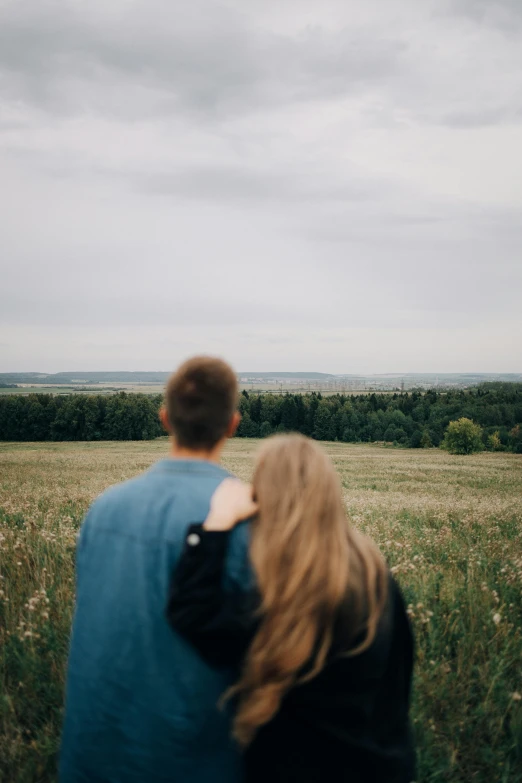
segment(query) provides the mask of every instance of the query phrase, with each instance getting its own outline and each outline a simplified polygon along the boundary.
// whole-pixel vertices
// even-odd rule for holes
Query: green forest
[[[470,390],[448,391],[415,391],[390,395],[374,394],[323,396],[319,393],[303,394],[254,394],[243,391],[238,399],[242,418],[237,437],[265,437],[275,432],[297,431],[319,440],[350,442],[386,442],[400,446],[418,448],[440,446],[449,422],[465,416],[481,426],[484,447],[522,453],[522,384],[506,383],[487,383]],[[164,435],[157,415],[163,396],[121,392],[114,395],[63,395],[39,394],[0,397],[0,441],[85,441],[108,440],[148,440]]]

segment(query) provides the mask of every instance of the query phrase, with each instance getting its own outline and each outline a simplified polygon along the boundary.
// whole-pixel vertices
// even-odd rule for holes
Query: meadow
[[[61,385],[57,384],[43,385],[20,384],[4,387],[0,386],[0,396],[7,395],[27,396],[33,394],[54,394],[58,395],[79,394],[115,394],[123,391],[127,393],[138,393],[150,395],[163,394],[165,383],[122,383],[98,383],[88,386],[79,384],[71,385]],[[313,391],[328,396],[340,393],[350,396],[375,393],[390,395],[398,390],[383,389],[369,385],[359,388],[352,387],[342,383],[332,384],[326,387],[322,384],[261,383],[253,384],[248,382],[242,383],[238,384],[240,390],[256,394],[274,394],[279,395],[287,392],[295,394],[307,394]]]
[[[516,783],[522,779],[522,456],[509,453],[487,453],[457,458],[437,449],[408,450],[373,445],[328,443],[326,447],[340,475],[350,518],[379,544],[404,592],[418,643],[412,718],[418,747],[419,783]],[[167,454],[166,438],[148,442],[0,443],[0,783],[48,783],[55,780],[63,695],[63,681],[74,596],[74,554],[77,531],[89,502],[108,485],[130,478]],[[249,478],[257,441],[237,438],[227,446],[225,465],[242,478]]]

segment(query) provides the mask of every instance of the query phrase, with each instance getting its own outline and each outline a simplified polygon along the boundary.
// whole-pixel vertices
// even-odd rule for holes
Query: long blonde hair
[[[318,444],[300,435],[283,435],[270,438],[263,444],[257,460],[253,481],[255,495],[259,505],[259,514],[253,525],[250,554],[261,598],[260,624],[246,656],[241,677],[230,693],[238,697],[233,735],[242,746],[249,745],[260,727],[272,719],[279,710],[284,695],[294,686],[317,675],[325,665],[332,644],[334,625],[343,604],[343,620],[350,625],[353,644],[346,654],[355,655],[366,649],[373,641],[386,596],[386,566],[376,547],[348,523],[344,507],[340,482],[332,462]]]

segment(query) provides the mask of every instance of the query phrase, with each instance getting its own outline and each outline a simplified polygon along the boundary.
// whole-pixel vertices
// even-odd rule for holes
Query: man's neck
[[[178,459],[191,459],[212,462],[216,464],[219,464],[221,460],[221,455],[224,444],[220,443],[211,449],[204,449],[196,450],[181,446],[172,441],[170,451],[171,458]]]

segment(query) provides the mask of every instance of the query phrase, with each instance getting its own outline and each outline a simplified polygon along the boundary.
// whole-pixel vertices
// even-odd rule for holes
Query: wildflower
[[[521,701],[522,699],[522,694],[521,694],[517,691],[515,691],[511,696],[512,700],[515,701]]]
[[[494,623],[497,625],[499,624],[501,620],[501,616],[499,613],[495,613],[492,618]]]

